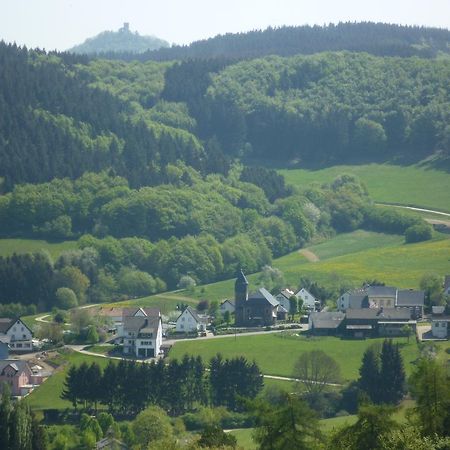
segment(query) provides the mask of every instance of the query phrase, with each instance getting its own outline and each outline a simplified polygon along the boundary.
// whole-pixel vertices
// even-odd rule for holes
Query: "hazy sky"
[[[171,43],[187,43],[219,34],[265,28],[269,26],[335,23],[341,21],[378,21],[392,23],[434,26],[450,29],[450,0],[234,0],[30,0],[0,0],[0,39],[33,47],[64,50],[105,30],[117,30],[125,22],[129,22],[132,30],[144,35],[154,35],[167,40]]]

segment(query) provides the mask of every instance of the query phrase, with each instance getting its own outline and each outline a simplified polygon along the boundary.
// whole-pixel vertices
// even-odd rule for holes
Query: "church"
[[[241,327],[264,326],[271,326],[276,324],[277,319],[280,315],[280,305],[273,295],[264,288],[260,288],[255,293],[248,294],[248,282],[242,270],[240,270],[235,283],[235,318],[236,326]]]

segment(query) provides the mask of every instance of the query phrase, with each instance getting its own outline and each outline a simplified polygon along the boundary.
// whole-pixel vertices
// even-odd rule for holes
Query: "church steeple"
[[[235,297],[236,303],[239,301],[247,301],[248,297],[248,281],[245,276],[245,275],[242,269],[238,270],[237,277],[235,283]]]
[[[237,277],[235,283],[235,320],[237,326],[241,326],[245,325],[245,304],[248,299],[248,282],[241,268],[237,273]]]

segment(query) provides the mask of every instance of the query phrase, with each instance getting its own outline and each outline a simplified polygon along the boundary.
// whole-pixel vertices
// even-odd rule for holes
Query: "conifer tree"
[[[10,432],[9,428],[10,418],[12,410],[11,399],[10,401],[11,392],[9,386],[5,383],[3,383],[2,387],[2,395],[0,405],[0,449],[8,449],[10,441]]]
[[[381,402],[389,404],[397,404],[403,397],[405,393],[405,373],[402,359],[398,345],[393,344],[392,340],[384,340],[381,353],[381,366],[380,377],[383,382],[383,389],[381,389]]]
[[[359,370],[360,377],[358,381],[359,388],[368,395],[369,399],[374,403],[379,403],[380,399],[380,362],[379,353],[375,346],[370,346],[365,352],[363,356],[362,364]]]

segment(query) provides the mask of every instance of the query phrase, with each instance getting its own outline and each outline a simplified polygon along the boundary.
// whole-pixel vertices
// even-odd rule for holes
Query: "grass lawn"
[[[20,253],[35,252],[41,250],[45,250],[49,252],[53,259],[55,259],[64,251],[70,250],[78,248],[77,241],[63,241],[58,243],[48,242],[44,240],[24,239],[0,239],[0,256],[8,256],[14,253]]]
[[[305,276],[324,284],[334,284],[341,279],[356,286],[368,279],[378,279],[388,284],[403,288],[418,288],[420,281],[424,274],[432,272],[442,276],[450,272],[450,239],[435,240],[412,244],[401,244],[375,248],[323,260],[315,263],[305,262],[305,258],[300,254],[292,253],[275,261],[274,265],[282,270],[288,282],[296,286],[300,276]]]
[[[79,365],[84,361],[89,364],[93,362],[98,363],[101,367],[105,367],[109,360],[105,358],[86,355],[77,352],[62,354],[59,362],[65,361],[69,364],[65,364],[57,369],[52,376],[30,394],[26,399],[26,401],[33,410],[56,409],[61,409],[72,408],[72,404],[68,401],[64,400],[60,398],[63,389],[63,385],[67,371],[70,365],[73,364]]]
[[[239,449],[250,450],[256,450],[257,446],[252,437],[252,433],[254,432],[254,428],[245,428],[241,429],[236,429],[229,432],[236,437],[238,446]]]
[[[313,350],[322,350],[334,358],[341,367],[341,373],[344,381],[356,380],[364,351],[373,343],[381,343],[384,339],[350,340],[344,340],[333,337],[319,337],[307,338],[303,336],[291,335],[287,333],[272,334],[245,336],[217,339],[177,342],[171,351],[170,358],[180,358],[186,353],[201,356],[205,361],[209,361],[215,354],[220,353],[225,357],[245,356],[249,360],[255,360],[264,374],[291,377],[295,361],[303,352]],[[410,373],[413,361],[417,359],[419,352],[416,344],[412,339],[408,345],[405,339],[397,339],[401,346],[401,350],[404,360],[406,372]]]
[[[93,345],[85,347],[85,351],[86,350],[90,352],[106,355],[108,354],[112,351],[116,349],[115,345],[104,344],[106,345]]]
[[[159,294],[142,298],[101,305],[104,307],[156,307],[161,310],[162,314],[166,314],[176,309],[177,304],[181,302],[195,306],[199,302],[195,298],[189,297],[184,293],[167,293]]]
[[[395,203],[410,206],[417,206],[446,212],[450,212],[450,174],[433,169],[429,169],[415,165],[411,166],[397,166],[386,164],[366,164],[368,165],[335,166],[319,170],[288,169],[279,171],[285,178],[288,183],[302,188],[306,187],[313,182],[324,183],[330,182],[337,176],[344,173],[356,175],[365,183],[372,199],[378,202]]]

